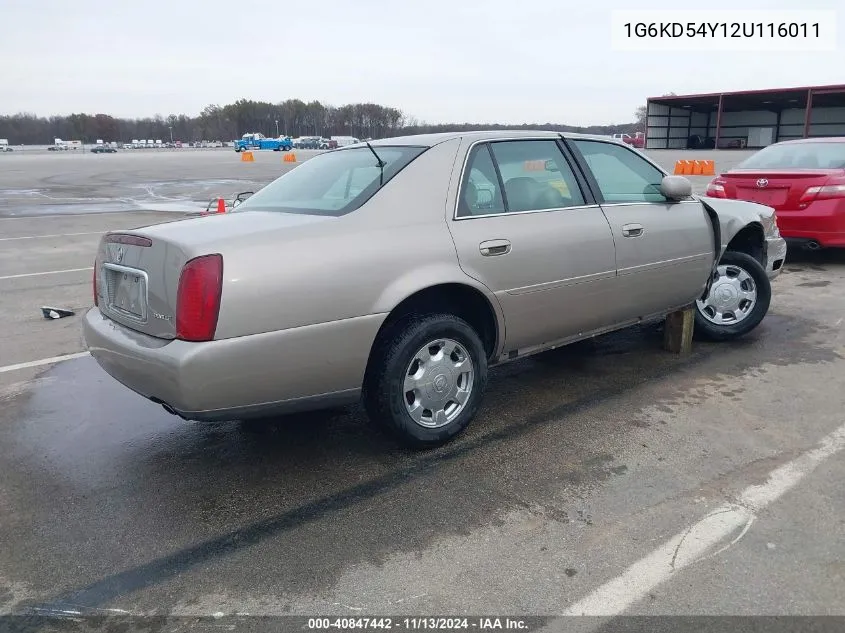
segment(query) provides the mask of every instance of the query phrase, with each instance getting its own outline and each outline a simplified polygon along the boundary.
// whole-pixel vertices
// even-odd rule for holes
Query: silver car
[[[696,334],[724,341],[755,329],[768,311],[772,279],[782,270],[786,249],[771,208],[739,201],[693,197],[688,179],[669,175],[634,148],[605,138],[522,131],[453,133],[387,139],[349,146],[309,159],[254,194],[230,213],[105,234],[96,256],[94,283],[95,307],[84,316],[85,337],[92,356],[118,381],[183,418],[203,421],[240,419],[363,401],[371,419],[409,445],[420,448],[442,444],[466,428],[480,406],[489,367],[598,334],[657,319],[680,308],[696,305]]]

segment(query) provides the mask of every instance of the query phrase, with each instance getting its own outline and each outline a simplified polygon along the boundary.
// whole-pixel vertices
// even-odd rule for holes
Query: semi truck
[[[275,139],[266,137],[260,133],[248,133],[243,135],[240,139],[233,142],[233,145],[236,152],[251,150],[261,150],[288,151],[293,148],[293,143],[291,139],[287,137]]]

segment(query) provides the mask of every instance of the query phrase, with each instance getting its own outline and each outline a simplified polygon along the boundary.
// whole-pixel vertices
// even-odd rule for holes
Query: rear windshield
[[[845,143],[829,142],[792,143],[767,146],[738,165],[738,169],[836,169],[845,168]]]
[[[373,153],[368,147],[336,150],[311,158],[258,191],[236,208],[236,212],[256,210],[314,215],[339,216],[353,211],[362,205],[396,174],[424,151],[425,147],[393,146],[381,146],[373,148],[385,165],[382,172]]]

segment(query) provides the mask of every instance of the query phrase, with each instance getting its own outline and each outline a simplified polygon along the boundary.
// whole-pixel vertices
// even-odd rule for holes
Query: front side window
[[[583,156],[597,183],[605,202],[614,203],[667,202],[660,190],[664,174],[641,156],[633,151],[619,145],[605,142],[578,139],[570,141]]]
[[[424,147],[394,146],[375,146],[375,151],[384,163],[383,168],[378,165],[376,157],[368,147],[339,150],[320,155],[308,160],[261,189],[237,207],[236,212],[259,210],[312,215],[340,216],[359,208],[396,174],[424,151]]]
[[[511,212],[554,209],[584,205],[585,201],[574,174],[556,142],[552,140],[529,140],[525,141],[503,141],[491,143],[491,148],[500,172],[503,185],[507,210]]]

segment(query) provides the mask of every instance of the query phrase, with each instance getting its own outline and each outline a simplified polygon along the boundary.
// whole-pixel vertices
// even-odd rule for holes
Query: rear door
[[[700,202],[694,199],[680,202],[669,201],[660,192],[660,185],[665,174],[637,151],[617,143],[588,139],[568,139],[567,144],[571,146],[594,189],[613,232],[617,258],[617,297],[625,320],[641,318],[689,303],[700,296],[711,273],[716,251],[714,232],[709,217]]]
[[[462,269],[494,292],[503,310],[505,321],[505,352],[525,353],[533,348],[606,325],[614,320],[613,293],[615,270],[615,251],[610,228],[601,210],[591,197],[556,138],[511,140],[477,143],[470,147],[460,182],[456,207],[448,222]]]

